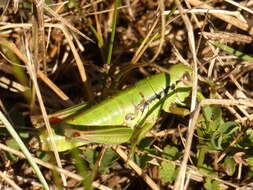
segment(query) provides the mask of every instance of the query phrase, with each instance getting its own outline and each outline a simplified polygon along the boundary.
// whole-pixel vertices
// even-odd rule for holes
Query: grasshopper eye
[[[187,72],[185,72],[182,77],[181,80],[184,82],[182,83],[186,83],[185,84],[190,86],[191,81],[191,77],[189,73]]]
[[[189,80],[190,78],[190,76],[188,72],[185,72],[183,76],[183,80]]]
[[[127,121],[131,121],[135,119],[135,117],[133,113],[129,113],[125,115],[125,120]]]

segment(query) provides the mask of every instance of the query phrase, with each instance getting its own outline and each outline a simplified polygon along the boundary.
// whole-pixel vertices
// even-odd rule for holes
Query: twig
[[[128,157],[122,149],[118,146],[114,147],[112,147],[126,163],[140,176],[142,177],[144,181],[148,184],[151,189],[156,190],[160,190],[160,189],[156,183],[146,174],[143,172],[141,168],[132,161],[131,160],[130,161]]]

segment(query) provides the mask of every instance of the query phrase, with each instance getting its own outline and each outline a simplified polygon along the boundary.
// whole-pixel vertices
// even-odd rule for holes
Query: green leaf
[[[204,164],[206,152],[209,151],[208,147],[205,145],[198,145],[197,148],[197,166],[202,166]]]
[[[253,168],[253,157],[248,157],[246,160],[246,161],[249,165],[249,166]]]
[[[7,146],[16,150],[20,150],[18,143],[13,139],[7,139],[9,140],[5,140],[7,141],[5,142]],[[18,160],[17,156],[11,153],[8,153],[9,159],[14,160],[12,161],[17,161]]]
[[[231,140],[238,134],[241,129],[241,127],[238,123],[234,122],[226,122],[219,126],[219,127],[213,134],[211,140],[212,144],[219,150],[223,150],[224,144],[230,144]]]
[[[6,146],[7,144],[9,148],[10,147],[14,149],[19,150],[19,146],[17,142],[13,139],[9,139],[7,140],[6,141]]]
[[[111,149],[107,149],[104,154],[100,162],[99,172],[104,173],[108,173],[110,168],[115,164],[118,158],[118,155]],[[89,149],[85,150],[84,149],[83,154],[84,156],[86,161],[89,163],[91,168],[95,168],[95,167],[99,154],[96,150],[92,150]]]
[[[110,168],[114,165],[119,157],[118,156],[113,150],[108,148],[105,153],[102,159],[100,164],[99,171],[102,173],[108,173]]]
[[[84,155],[86,161],[92,166],[94,166],[96,162],[97,152],[95,150],[87,149],[83,151],[83,155]]]
[[[242,148],[245,147],[252,147],[253,143],[253,131],[252,129],[248,129],[243,137],[241,137],[238,143]]]
[[[178,154],[179,152],[177,148],[173,146],[168,145],[164,148],[162,157],[163,157],[170,160],[176,160],[178,158]]]
[[[154,140],[154,138],[146,137],[148,138],[143,138],[140,142],[137,147],[138,147],[138,149],[142,151],[147,149],[148,148],[153,144]]]
[[[220,134],[221,133],[229,135],[232,134],[235,130],[240,129],[240,125],[238,123],[231,121],[229,122],[227,122],[221,125],[218,130]]]
[[[205,106],[202,110],[203,114],[205,118],[206,130],[207,130],[206,133],[211,133],[215,131],[216,131],[217,127],[218,129],[220,125],[223,124],[222,113],[222,111],[220,107],[216,106]]]
[[[234,173],[236,169],[236,163],[233,158],[232,156],[226,156],[225,160],[224,161],[224,166],[226,173],[230,176],[232,176]]]
[[[217,176],[217,175],[213,168],[205,164],[203,164],[200,168],[199,166],[200,171],[209,175],[216,176]]]
[[[85,190],[92,190],[93,189],[92,185],[93,179],[92,173],[90,172],[86,173],[86,174],[83,179],[83,186]]]
[[[143,169],[147,164],[147,162],[151,160],[152,158],[150,156],[146,155],[139,155],[135,154],[133,155],[134,161],[139,167]]]
[[[214,180],[213,180],[210,178],[206,178],[206,181],[204,185],[205,189],[210,190],[219,190],[220,189],[219,186],[220,183],[218,181]]]
[[[162,181],[166,183],[168,182],[171,183],[175,180],[175,172],[176,168],[174,164],[167,162],[163,161],[161,164],[161,169],[159,170],[159,174]]]
[[[75,165],[79,174],[83,177],[83,187],[88,190],[92,190],[92,184],[94,177],[94,173],[97,171],[91,170],[89,168],[87,162],[84,161],[80,155],[81,153],[81,151],[76,148],[71,150],[71,154],[75,161]],[[86,153],[90,156],[92,153],[90,152],[88,153]],[[94,166],[93,168],[95,168]]]

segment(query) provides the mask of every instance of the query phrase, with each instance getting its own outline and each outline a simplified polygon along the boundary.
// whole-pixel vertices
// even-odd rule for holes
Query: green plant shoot
[[[58,151],[65,151],[85,144],[94,143],[99,143],[112,145],[124,143],[129,141],[133,144],[138,144],[139,142],[154,125],[159,117],[161,110],[168,112],[173,113],[173,108],[176,104],[183,105],[185,98],[189,96],[191,88],[183,81],[191,75],[192,71],[190,67],[181,64],[177,64],[169,68],[169,74],[163,73],[156,74],[146,78],[138,82],[133,86],[124,90],[116,95],[105,100],[89,108],[79,110],[75,108],[72,115],[68,114],[66,118],[59,116],[57,119],[63,120],[60,123],[54,126],[54,140],[57,146]],[[49,143],[49,139],[46,130],[43,130],[40,135],[40,138],[43,150],[51,150]]]

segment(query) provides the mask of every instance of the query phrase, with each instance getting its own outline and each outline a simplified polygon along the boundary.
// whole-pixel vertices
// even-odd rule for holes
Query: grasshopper
[[[54,133],[53,140],[55,141],[58,151],[64,151],[83,145],[91,143],[99,143],[112,145],[124,143],[129,141],[134,144],[137,144],[155,124],[160,114],[161,110],[168,112],[172,112],[173,105],[178,104],[183,105],[185,98],[189,96],[191,88],[182,81],[183,77],[192,75],[192,70],[190,67],[180,64],[170,66],[168,73],[159,73],[146,78],[136,83],[135,85],[124,90],[114,96],[107,99],[87,109],[78,109],[78,106],[73,108],[75,110],[75,114],[67,114],[68,116],[53,128]],[[48,136],[46,131],[44,130],[40,133],[40,138],[43,150],[51,150]]]

